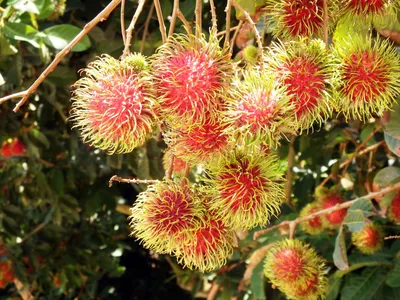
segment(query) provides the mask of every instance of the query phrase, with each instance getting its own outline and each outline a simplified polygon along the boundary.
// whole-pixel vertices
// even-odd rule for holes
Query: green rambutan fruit
[[[256,46],[252,45],[247,45],[243,50],[243,58],[246,63],[253,65],[257,62],[258,50],[258,49]]]
[[[285,294],[292,299],[318,299],[326,293],[327,289],[327,280],[324,260],[308,245],[298,240],[291,240],[287,239],[276,243],[267,253],[264,265],[264,273],[267,278]]]
[[[205,179],[209,184],[215,195],[210,207],[214,211],[217,217],[221,218],[226,226],[236,229],[251,229],[258,225],[263,225],[267,223],[272,215],[276,215],[279,211],[279,207],[284,198],[283,188],[282,179],[282,171],[276,156],[262,153],[257,147],[247,146],[244,148],[237,147],[234,151],[227,152],[223,155],[217,158],[206,166],[206,172],[209,177]]]
[[[193,231],[203,227],[204,225],[202,219],[205,209],[196,191],[187,185],[183,185],[171,181],[167,182],[160,182],[154,185],[149,186],[145,192],[140,193],[131,210],[132,214],[130,218],[131,220],[132,235],[137,238],[143,243],[144,247],[159,253],[172,253],[181,247],[182,240],[190,240],[193,236]]]
[[[361,252],[365,254],[373,254],[380,250],[383,246],[384,234],[383,230],[381,226],[372,222],[365,225],[363,229],[359,232],[352,232],[352,242],[359,250]]]
[[[343,208],[329,213],[324,215],[322,219],[323,221],[324,228],[333,229],[339,227],[342,223],[347,213],[347,208]],[[320,204],[322,209],[325,209],[330,208],[343,203],[344,201],[341,195],[336,193],[330,193],[319,199]]]
[[[161,114],[168,123],[176,124],[189,127],[194,124],[203,120],[207,112],[212,112],[221,106],[221,102],[224,97],[225,91],[229,89],[231,75],[233,72],[233,65],[228,51],[220,48],[217,39],[211,35],[208,43],[203,37],[197,38],[192,35],[176,35],[169,38],[167,42],[162,45],[153,56],[151,65],[154,75],[155,84],[157,87],[157,98],[161,108]]]
[[[332,62],[328,54],[324,44],[321,40],[314,40],[302,39],[298,41],[293,41],[283,44],[275,44],[267,58],[267,63],[281,86],[285,88],[287,96],[294,105],[295,120],[297,127],[301,130],[305,130],[309,128],[316,122],[321,123],[331,116],[335,103],[331,96],[332,70],[331,66]]]
[[[71,120],[80,130],[83,140],[93,146],[106,151],[110,154],[131,152],[135,148],[142,145],[155,123],[156,109],[152,84],[149,74],[142,66],[145,59],[141,54],[132,54],[117,60],[108,55],[104,55],[88,65],[82,72],[86,75],[75,83],[72,100]],[[143,63],[132,64],[136,61]]]
[[[294,119],[290,117],[293,107],[289,101],[289,97],[285,95],[282,89],[277,87],[272,75],[256,68],[252,68],[243,72],[243,80],[237,76],[234,80],[230,89],[229,96],[226,100],[224,113],[226,122],[229,126],[227,131],[232,133],[235,138],[243,139],[249,141],[263,141],[267,144],[273,147],[277,145],[281,137],[287,134],[294,134],[296,131]]]
[[[394,197],[389,207],[388,214],[389,219],[393,222],[396,223],[400,223],[400,193],[398,192]]]
[[[300,224],[301,228],[304,232],[309,234],[312,235],[317,235],[321,233],[324,229],[323,222],[321,216],[317,216],[312,219],[307,221]],[[303,207],[303,208],[300,212],[300,217],[304,217],[316,212],[322,209],[320,203],[316,202],[312,202]]]
[[[346,41],[342,41],[336,45],[334,50],[335,58],[334,68],[337,70],[336,75],[338,79],[335,83],[335,96],[340,102],[339,110],[343,113],[346,118],[350,117],[355,119],[364,120],[371,118],[373,114],[381,115],[384,110],[390,109],[400,92],[400,57],[395,48],[386,40],[374,40],[354,35]]]

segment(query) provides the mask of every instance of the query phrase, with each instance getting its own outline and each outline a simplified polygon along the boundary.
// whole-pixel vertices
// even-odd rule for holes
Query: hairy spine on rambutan
[[[336,44],[334,52],[335,58],[334,66],[336,70],[335,93],[335,97],[340,103],[339,111],[343,113],[346,118],[352,118],[362,120],[366,120],[370,118],[375,114],[381,115],[385,109],[390,109],[400,92],[400,57],[395,48],[386,40],[381,40],[361,37],[353,34],[348,40]]]
[[[343,208],[343,209],[336,210],[324,215],[322,219],[323,221],[324,227],[330,229],[334,229],[340,226],[342,223],[347,213],[347,208]],[[330,192],[332,193],[328,193],[319,199],[320,204],[322,208],[323,209],[327,209],[343,203],[344,201],[342,197],[338,194],[334,192]]]
[[[301,223],[300,225],[302,230],[307,233],[311,235],[317,235],[321,233],[324,229],[322,218],[319,216],[317,216],[312,219]],[[300,217],[304,217],[312,214],[322,209],[320,203],[316,202],[314,202],[307,204],[300,212]]]
[[[106,55],[89,64],[83,71],[86,75],[75,83],[72,100],[71,119],[75,127],[79,128],[84,141],[95,147],[105,150],[110,154],[131,152],[136,147],[142,145],[155,123],[156,113],[156,108],[152,83],[145,58],[139,54],[131,54],[118,60]]]
[[[393,222],[398,223],[400,223],[400,192],[399,192],[397,193],[396,193],[389,207],[388,214],[389,219]]]
[[[280,138],[285,135],[294,134],[296,130],[294,119],[290,117],[293,107],[289,101],[289,97],[285,96],[284,91],[276,85],[272,74],[262,71],[257,68],[251,68],[243,72],[243,80],[238,76],[234,79],[227,98],[224,111],[225,121],[229,126],[226,131],[231,134],[236,138],[247,142],[256,141],[263,141],[271,147],[275,147],[279,142]]]
[[[266,62],[272,72],[281,86],[285,89],[285,93],[294,107],[294,117],[297,128],[301,130],[307,130],[316,122],[320,124],[331,116],[333,108],[335,107],[335,102],[331,95],[332,89],[333,73],[331,65],[332,61],[326,50],[324,43],[320,40],[314,40],[302,39],[297,41],[293,41],[283,44],[274,44],[269,55],[266,56]]]
[[[283,240],[275,244],[267,253],[264,265],[264,273],[266,277],[286,295],[293,299],[318,299],[325,294],[327,287],[327,280],[324,260],[316,254],[315,250],[302,242],[298,240]]]
[[[132,235],[137,238],[143,243],[144,247],[159,253],[172,253],[181,247],[182,240],[190,240],[193,236],[193,231],[199,229],[204,225],[202,219],[204,212],[204,207],[196,193],[188,184],[182,185],[171,181],[169,182],[162,182],[149,186],[145,192],[140,193],[131,210],[130,224],[132,229]]]
[[[174,154],[173,149],[169,148],[165,153],[163,157],[163,166],[166,171],[170,168],[171,160],[173,156],[172,173],[173,174],[179,176],[183,176],[185,173],[187,166],[187,162],[178,157]]]
[[[399,6],[398,0],[344,0],[341,6],[341,14],[348,14],[353,17],[362,17],[364,21],[369,21],[372,19],[383,17],[391,11],[392,11]]]
[[[215,211],[216,215],[221,218],[226,226],[235,228],[246,229],[251,229],[258,225],[262,225],[266,224],[271,216],[276,215],[279,211],[279,207],[284,197],[282,179],[282,171],[276,156],[262,153],[259,148],[251,146],[246,146],[245,148],[237,147],[234,151],[228,152],[208,164],[206,172],[209,177],[205,179],[214,191],[215,197],[211,205],[211,209]]]
[[[218,40],[212,34],[208,42],[202,37],[198,38],[192,35],[184,35],[180,34],[169,38],[167,42],[162,45],[152,57],[152,67],[155,83],[157,87],[157,98],[161,108],[161,113],[167,123],[177,124],[190,127],[192,125],[203,120],[206,113],[219,108],[224,97],[226,90],[229,89],[230,78],[233,71],[233,65],[228,51],[219,47]]]
[[[362,230],[358,232],[352,232],[352,242],[362,253],[367,254],[373,254],[380,250],[383,246],[384,234],[383,230],[381,226],[372,222],[367,224],[366,224]]]

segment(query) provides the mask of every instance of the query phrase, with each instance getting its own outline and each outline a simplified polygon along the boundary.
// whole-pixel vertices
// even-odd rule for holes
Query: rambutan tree
[[[40,1],[0,0],[0,289],[0,297],[30,299],[162,299],[166,298],[257,299],[397,299],[400,291],[400,111],[400,41],[400,0],[235,0],[91,1],[47,0]]]

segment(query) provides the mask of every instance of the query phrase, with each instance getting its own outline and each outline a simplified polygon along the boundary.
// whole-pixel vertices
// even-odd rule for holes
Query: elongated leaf
[[[335,243],[335,247],[333,255],[334,264],[338,269],[343,270],[347,269],[349,267],[346,248],[345,239],[345,237],[343,233],[343,226],[341,226],[338,232]]]
[[[263,262],[260,262],[257,266],[253,271],[253,274],[250,281],[250,287],[252,291],[254,296],[258,299],[266,299],[264,282],[265,282],[264,278],[263,267]]]
[[[395,265],[393,269],[389,274],[386,281],[386,284],[392,287],[400,287],[400,260],[397,260]]]
[[[37,48],[41,47],[40,46],[38,42],[39,39],[37,30],[31,26],[22,23],[18,23],[8,22],[4,25],[4,31],[8,38],[21,41],[25,41],[29,43],[33,46]]]
[[[384,134],[385,140],[389,148],[395,155],[400,156],[400,139],[398,139],[392,136],[386,132],[384,132]]]
[[[390,135],[395,138],[400,138],[400,103],[397,103],[397,104],[393,106],[393,110],[391,111],[385,112],[384,118],[382,118],[382,122],[384,126],[384,131],[388,133]]]
[[[381,187],[388,185],[393,184],[399,181],[400,181],[400,168],[391,166],[390,166],[380,170],[376,175],[373,181]]]
[[[64,24],[62,25],[58,25],[47,28],[42,32],[45,34],[44,41],[47,45],[56,49],[60,50],[66,47],[68,43],[72,41],[79,33],[81,29],[75,26]],[[79,52],[87,50],[91,45],[90,39],[86,35],[71,51]]]
[[[331,275],[329,278],[329,282],[328,287],[329,285],[328,291],[326,296],[326,300],[333,300],[337,299],[337,297],[340,291],[340,289],[342,282],[342,277],[340,276]]]
[[[344,220],[343,224],[348,226],[349,230],[353,232],[360,232],[369,221],[367,217],[371,212],[373,212],[371,201],[368,199],[360,199],[354,203],[349,209]]]

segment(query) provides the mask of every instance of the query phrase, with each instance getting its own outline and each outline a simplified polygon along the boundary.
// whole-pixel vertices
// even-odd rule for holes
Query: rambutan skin
[[[83,71],[86,76],[75,82],[72,100],[71,121],[80,129],[83,140],[93,146],[106,151],[110,154],[131,152],[135,148],[143,144],[147,135],[155,124],[157,110],[154,99],[154,94],[149,73],[145,67],[145,58],[139,54],[132,54],[117,60],[107,54],[89,64]]]
[[[1,151],[1,155],[5,157],[9,157],[20,156],[24,154],[26,150],[26,147],[22,141],[18,138],[15,138],[12,140],[4,142],[0,150]]]
[[[304,222],[303,221],[300,225],[302,230],[306,233],[312,235],[317,235],[323,232],[324,228],[322,218],[319,216],[317,216],[312,219],[308,221]],[[304,217],[316,212],[322,209],[320,203],[316,202],[312,202],[303,207],[303,208],[300,212],[299,216]]]
[[[307,130],[316,122],[320,124],[331,116],[333,109],[336,105],[335,101],[331,96],[333,85],[332,60],[325,47],[325,44],[320,40],[315,39],[311,40],[305,39],[301,39],[283,44],[275,43],[266,57],[266,63],[271,72],[275,75],[277,81],[284,89],[286,94],[293,106],[294,118],[298,129],[303,130]]]
[[[328,280],[326,276],[325,263],[323,259],[315,253],[315,250],[308,245],[298,240],[283,240],[275,244],[266,255],[264,266],[264,273],[267,278],[285,294],[292,299],[317,299],[326,294]]]
[[[224,108],[225,121],[228,125],[226,132],[238,139],[243,140],[247,143],[254,141],[263,141],[271,147],[277,146],[281,137],[287,135],[295,133],[296,129],[294,119],[290,118],[293,107],[289,102],[289,98],[284,94],[283,90],[276,85],[272,74],[261,70],[257,68],[250,68],[243,72],[243,80],[238,76],[235,77],[226,100]]]
[[[361,252],[365,254],[373,254],[382,249],[383,246],[384,234],[383,230],[381,226],[372,222],[365,225],[363,229],[359,232],[352,232],[352,242],[359,250]]]
[[[335,89],[335,97],[339,102],[338,110],[347,118],[351,118],[359,120],[366,120],[370,118],[375,114],[381,115],[385,109],[390,109],[400,92],[400,57],[394,47],[386,40],[375,40],[355,35],[350,39],[337,43],[333,52],[335,57],[333,65],[336,71],[335,75],[337,79],[334,83]]]
[[[203,226],[202,219],[204,212],[204,207],[196,192],[188,185],[181,185],[170,181],[172,182],[160,182],[154,185],[149,186],[148,189],[140,194],[131,209],[130,225],[132,230],[132,235],[141,241],[145,247],[158,253],[172,253],[181,246],[181,240],[190,240],[193,236],[193,231]]]
[[[211,35],[209,41],[205,41],[204,37],[198,38],[192,35],[176,35],[169,38],[167,42],[162,45],[153,56],[151,66],[154,74],[154,78],[157,89],[157,98],[161,108],[161,114],[168,123],[189,126],[198,122],[202,121],[206,113],[219,108],[224,97],[225,92],[229,87],[230,78],[233,71],[233,66],[229,52],[220,48],[217,39]]]
[[[336,210],[327,214],[324,215],[322,219],[323,221],[323,227],[326,228],[330,229],[334,229],[341,225],[347,213],[347,208],[343,208],[343,209]],[[340,194],[334,193],[329,193],[320,198],[319,201],[322,209],[325,209],[333,207],[340,204],[344,202],[344,200],[341,196]]]
[[[282,171],[277,159],[274,155],[261,153],[257,147],[247,146],[245,148],[238,147],[233,151],[225,153],[220,157],[206,165],[206,172],[208,176],[205,180],[209,185],[215,195],[211,208],[223,221],[226,226],[234,228],[246,229],[250,229],[258,225],[262,225],[266,224],[271,216],[276,215],[279,211],[279,207],[284,198],[283,188],[282,179]]]
[[[349,13],[350,15],[362,17],[367,20],[373,17],[378,17],[384,15],[393,6],[393,3],[397,1],[385,0],[344,0],[342,8],[342,13]]]
[[[394,197],[389,208],[388,212],[388,216],[391,221],[396,223],[400,223],[400,192],[398,192]]]

